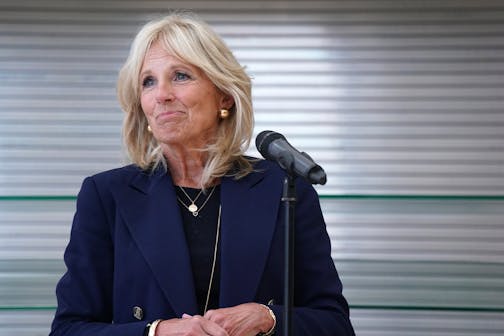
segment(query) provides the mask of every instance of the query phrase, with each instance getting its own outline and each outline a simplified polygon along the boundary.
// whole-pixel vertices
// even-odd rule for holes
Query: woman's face
[[[147,53],[140,72],[141,106],[157,141],[166,145],[181,145],[192,148],[203,148],[216,133],[219,119],[219,111],[223,108],[229,108],[232,103],[232,99],[220,92],[204,73],[198,68],[184,62],[165,51],[159,43],[154,43]]]

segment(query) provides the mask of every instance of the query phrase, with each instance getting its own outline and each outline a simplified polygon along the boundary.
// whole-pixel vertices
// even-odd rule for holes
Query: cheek
[[[199,94],[196,98],[192,99],[193,107],[204,112],[205,118],[212,116],[218,117],[217,116],[219,108],[218,100],[217,100],[215,92],[211,90],[207,90]]]
[[[148,94],[142,94],[140,98],[140,102],[142,110],[143,110],[146,115],[150,115],[152,114],[154,105]]]

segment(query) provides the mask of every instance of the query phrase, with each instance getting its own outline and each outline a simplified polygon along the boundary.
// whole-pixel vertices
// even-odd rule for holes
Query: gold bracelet
[[[263,304],[260,305],[267,309],[270,315],[273,320],[273,325],[266,333],[262,332],[257,335],[261,336],[269,336],[273,335],[275,330],[276,324],[276,317],[274,313],[271,308]]]
[[[148,336],[155,336],[156,329],[158,325],[162,320],[160,319],[158,319],[156,320],[150,324],[148,334]]]

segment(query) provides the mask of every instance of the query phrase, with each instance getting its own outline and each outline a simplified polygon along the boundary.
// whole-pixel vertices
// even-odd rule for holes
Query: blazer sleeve
[[[292,334],[306,336],[310,335],[317,336],[354,336],[355,334],[350,320],[348,304],[342,293],[342,286],[331,255],[331,245],[320,206],[318,194],[312,186],[302,180],[297,182],[297,197],[295,217],[295,254],[294,307],[292,313]],[[280,305],[275,305],[271,307],[277,318],[276,335],[283,335],[283,325],[284,307]],[[284,226],[280,225],[283,231]]]
[[[108,204],[104,204],[92,177],[88,177],[84,181],[78,195],[76,212],[74,217],[69,244],[65,251],[64,258],[67,270],[57,285],[56,292],[58,307],[52,325],[50,336],[78,336],[82,335],[93,336],[142,336],[146,323],[145,321],[120,324],[114,324],[112,319],[113,313],[113,297],[112,293],[114,262],[112,230],[112,219],[106,210]]]

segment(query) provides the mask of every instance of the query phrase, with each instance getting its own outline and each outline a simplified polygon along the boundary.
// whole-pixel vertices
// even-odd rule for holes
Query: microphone
[[[291,145],[290,144],[283,135],[273,131],[262,131],[256,138],[256,147],[263,157],[268,160],[277,162],[284,170],[290,173],[304,178],[312,184],[319,184],[324,185],[326,182],[326,174],[322,168],[317,164],[313,160],[309,155],[303,152],[300,152]]]

